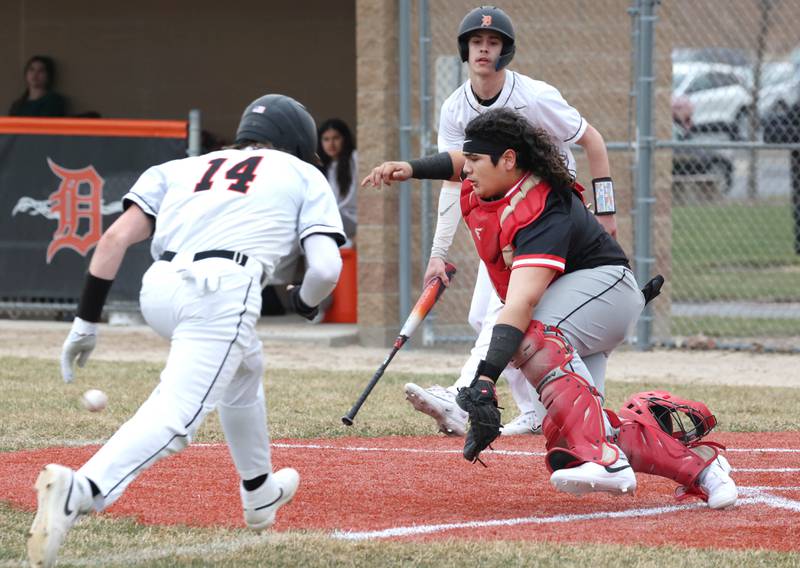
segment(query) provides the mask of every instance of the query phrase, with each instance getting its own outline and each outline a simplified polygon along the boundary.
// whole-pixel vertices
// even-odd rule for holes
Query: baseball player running
[[[315,166],[316,130],[313,118],[300,103],[289,97],[272,94],[256,99],[245,109],[232,147],[200,156],[168,162],[148,169],[124,197],[125,212],[104,233],[93,256],[74,323],[62,350],[62,371],[65,381],[72,381],[74,360],[82,367],[95,345],[98,324],[105,299],[128,247],[151,236],[154,262],[143,277],[140,300],[143,317],[156,332],[171,340],[170,353],[157,387],[134,415],[77,471],[53,463],[44,468],[37,480],[38,510],[30,531],[28,554],[33,566],[52,566],[66,534],[80,516],[109,507],[141,472],[159,460],[186,448],[206,414],[217,409],[234,464],[240,477],[240,494],[247,527],[264,530],[274,523],[277,510],[292,500],[299,486],[299,474],[292,468],[272,470],[264,393],[262,346],[255,329],[261,306],[261,283],[270,277],[279,261],[300,241],[308,263],[302,285],[289,291],[295,311],[311,320],[320,301],[332,292],[342,267],[338,247],[346,241],[336,203],[327,181]]]
[[[469,79],[452,93],[442,105],[438,133],[439,152],[460,151],[464,140],[464,129],[469,121],[489,109],[512,108],[526,118],[531,124],[544,129],[553,139],[571,174],[575,175],[575,161],[569,146],[574,143],[581,145],[586,152],[595,190],[603,207],[598,207],[595,212],[600,222],[612,236],[616,236],[616,224],[609,164],[603,137],[566,101],[555,87],[507,69],[515,53],[515,33],[510,17],[501,9],[491,6],[482,6],[467,13],[459,26],[458,47],[461,59],[469,64]],[[481,261],[469,312],[469,323],[479,334],[456,383],[446,388],[436,385],[426,389],[410,382],[405,388],[407,399],[417,410],[432,416],[444,434],[464,436],[467,418],[455,403],[456,391],[471,382],[479,361],[486,355],[493,325],[502,305],[491,285],[486,268]],[[425,282],[436,276],[449,283],[443,267],[460,219],[458,201],[460,188],[458,183],[445,182],[440,193],[437,222],[429,263],[424,276]],[[545,412],[531,388],[519,371],[509,367],[504,373],[521,414],[503,427],[502,433],[506,435],[538,432]],[[603,393],[607,353],[597,353],[584,361],[595,377],[598,390]],[[419,177],[426,177],[424,170]]]
[[[499,435],[501,419],[495,389],[497,379],[510,363],[520,370],[538,394],[547,411],[543,426],[548,451],[545,460],[556,490],[576,494],[600,491],[628,495],[636,489],[635,469],[685,483],[686,492],[703,496],[714,509],[733,506],[738,494],[713,444],[696,445],[699,436],[677,439],[650,405],[639,397],[622,411],[625,423],[605,411],[586,359],[600,353],[609,353],[622,342],[629,327],[637,320],[645,301],[622,250],[584,205],[581,187],[575,183],[549,133],[532,126],[526,118],[509,109],[493,109],[479,115],[467,124],[462,152],[443,153],[421,160],[425,175],[435,179],[464,179],[460,197],[460,210],[493,285],[504,304],[491,331],[490,344],[469,385],[459,390],[455,401],[470,417],[463,454],[466,459],[477,462],[482,451]],[[381,173],[388,180],[403,180],[420,174],[409,162],[384,163]],[[655,414],[648,420],[635,411],[644,407]],[[705,421],[710,412],[693,413]],[[704,433],[714,425],[705,422]]]

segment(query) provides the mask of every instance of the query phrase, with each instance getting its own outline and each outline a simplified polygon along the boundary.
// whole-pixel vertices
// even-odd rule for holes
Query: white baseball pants
[[[262,346],[254,330],[261,308],[261,264],[250,258],[244,267],[230,260],[214,258],[193,262],[190,257],[179,254],[170,262],[157,260],[144,274],[140,296],[142,312],[148,324],[162,336],[171,340],[170,353],[158,385],[132,418],[128,420],[79,471],[99,486],[103,499],[97,508],[106,508],[116,501],[137,475],[160,459],[180,451],[189,444],[206,414],[218,407],[223,430],[235,465],[241,478],[248,479],[272,472],[264,393],[262,384],[263,364]]]

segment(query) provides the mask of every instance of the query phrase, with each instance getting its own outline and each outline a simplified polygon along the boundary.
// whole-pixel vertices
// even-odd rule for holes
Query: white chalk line
[[[271,446],[279,448],[296,449],[336,450],[358,452],[383,452],[440,454],[461,454],[461,449],[433,449],[402,447],[356,446],[344,446],[332,444],[274,442]],[[52,439],[45,442],[46,446],[78,447],[104,444],[107,440],[72,440]],[[726,448],[727,453],[751,453],[755,452],[768,453],[800,453],[800,448]],[[540,457],[544,456],[545,452],[535,451],[495,449],[487,451],[486,455],[521,456]],[[225,443],[217,442],[215,443],[192,443],[190,447],[204,447],[208,448],[227,447]],[[39,447],[31,449],[17,450],[20,451],[34,451],[46,448]]]
[[[415,525],[408,527],[398,527],[376,531],[333,531],[329,536],[335,540],[355,541],[376,540],[395,537],[416,536],[458,529],[482,528],[502,526],[535,525],[611,519],[646,517],[701,508],[706,504],[697,502],[691,504],[601,512],[585,514],[561,515],[546,517],[529,517],[428,525]],[[65,557],[60,560],[64,563],[80,566],[139,565],[170,557],[206,558],[215,554],[231,554],[243,549],[268,543],[270,533],[256,534],[226,535],[223,540],[207,543],[166,549],[162,547],[136,550],[95,559]],[[768,492],[800,490],[800,486],[778,487],[753,486],[749,487],[739,487],[740,493],[747,496],[738,499],[737,506],[763,504],[774,508],[787,509],[794,512],[800,512],[800,501],[792,500],[773,495]],[[0,568],[27,566],[25,560],[7,560],[0,563]]]
[[[549,524],[553,523],[621,518],[643,517],[704,507],[703,502],[685,505],[574,515],[562,515],[551,517],[529,517],[514,519],[478,521],[433,525],[416,525],[409,527],[399,527],[377,531],[333,531],[330,536],[335,539],[357,541],[427,534],[463,528],[482,528],[496,526],[512,526],[526,524]],[[197,545],[190,545],[166,550],[162,548],[138,549],[134,552],[114,555],[104,555],[101,559],[63,558],[63,562],[80,566],[102,566],[112,564],[143,564],[173,556],[204,556],[212,554],[227,554],[264,543],[264,535],[243,535],[236,539]],[[742,495],[752,495],[738,499],[737,506],[759,504],[800,513],[800,501],[778,497],[768,492],[800,491],[800,487],[782,487],[762,486],[746,487],[738,486]],[[278,443],[272,446],[287,449],[310,449],[361,452],[380,452],[461,454],[461,450],[407,448],[389,448],[362,446],[343,446],[322,444]],[[731,452],[798,453],[800,448],[727,448]],[[103,444],[106,440],[52,440],[53,445],[76,447]],[[798,472],[800,468],[734,468],[735,472]],[[542,457],[545,452],[494,450],[489,454],[500,455]],[[0,567],[27,566],[27,562],[23,560],[0,561]],[[222,448],[227,446],[223,443],[194,443],[196,447]]]
[[[546,517],[527,517],[507,519],[498,519],[427,525],[417,525],[396,527],[374,531],[333,531],[330,538],[351,541],[375,540],[398,537],[417,536],[460,529],[474,529],[504,526],[535,525],[600,520],[647,517],[706,507],[705,503],[699,503],[648,508],[638,508],[619,511],[608,511],[584,514],[558,515]],[[770,494],[763,490],[796,490],[796,487],[782,488],[752,488],[740,487],[741,492],[749,497],[740,498],[737,502],[737,506],[762,504],[774,508],[787,509],[794,512],[800,512],[800,501],[788,499]]]
[[[493,527],[547,524],[648,517],[703,508],[706,504],[698,502],[688,504],[646,508],[637,508],[620,511],[607,511],[583,514],[559,515],[544,517],[527,517],[426,525],[403,526],[375,531],[334,531],[328,535],[334,540],[355,541],[378,540],[389,538],[416,536],[461,529],[476,529]],[[269,533],[254,535],[226,536],[224,540],[207,543],[166,549],[162,547],[137,550],[118,554],[104,555],[99,559],[62,557],[62,563],[80,566],[139,565],[170,557],[206,558],[215,554],[231,554],[243,549],[269,543]],[[800,502],[767,494],[761,487],[739,488],[750,497],[739,498],[738,506],[759,504],[800,512]],[[26,566],[25,562],[21,560],[0,562],[0,567]],[[784,488],[767,488],[774,491]],[[794,491],[799,487],[786,488]]]
[[[401,447],[357,446],[345,446],[329,444],[293,443],[274,442],[271,446],[288,449],[305,449],[334,450],[358,452],[379,452],[451,454],[462,454],[461,449],[432,449]],[[800,453],[800,448],[728,448],[726,452],[741,452],[750,453],[754,452],[771,453]],[[508,450],[496,449],[483,452],[488,456],[495,455],[541,457],[547,454],[540,451]],[[225,444],[194,444],[192,445],[209,447],[220,446]]]
[[[800,468],[780,467],[775,468],[733,468],[733,471],[739,473],[789,473],[800,472]]]
[[[339,450],[355,452],[379,452],[402,453],[445,454],[462,454],[462,449],[437,449],[415,448],[394,448],[359,446],[343,446],[319,444],[304,444],[272,443],[273,447],[292,449],[308,449],[331,450]],[[490,455],[516,456],[531,457],[541,457],[546,455],[546,452],[541,452],[517,450],[502,450],[498,449],[485,452]]]
[[[800,448],[728,448],[725,452],[753,452],[776,453],[796,453],[800,452]]]
[[[800,486],[743,486],[739,485],[738,488],[742,494],[747,494],[750,492],[777,491],[784,491],[788,492],[795,491],[800,491]]]

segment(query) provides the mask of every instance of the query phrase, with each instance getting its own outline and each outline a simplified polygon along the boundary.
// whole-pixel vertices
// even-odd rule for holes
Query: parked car
[[[672,95],[674,99],[687,98],[693,106],[692,125],[693,130],[699,132],[725,132],[735,139],[749,139],[752,74],[748,67],[716,63],[694,62],[680,62],[673,64],[673,74]]]
[[[672,174],[673,191],[676,192],[681,185],[694,184],[710,184],[718,195],[724,195],[730,192],[733,181],[733,165],[731,160],[720,151],[702,148],[678,147],[673,149]],[[692,119],[693,109],[690,101],[684,97],[672,98],[673,140],[691,140],[693,135],[692,126]]]
[[[796,106],[800,100],[800,67],[790,62],[772,62],[762,66],[761,89],[758,103],[759,115],[765,128],[768,124],[769,117],[779,117],[788,113],[791,108]]]
[[[718,63],[741,67],[748,67],[752,65],[755,59],[755,54],[751,51],[742,49],[722,47],[707,47],[691,48],[686,47],[682,48],[674,48],[671,53],[671,58],[673,63],[701,62],[710,63]]]

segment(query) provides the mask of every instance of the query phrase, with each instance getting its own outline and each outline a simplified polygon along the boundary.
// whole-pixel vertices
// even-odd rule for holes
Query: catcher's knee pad
[[[539,392],[539,387],[551,371],[554,371],[572,360],[572,347],[557,327],[548,326],[537,320],[532,320],[528,327],[518,348],[511,360],[511,364],[522,372],[535,389]]]
[[[636,421],[624,420],[620,426],[617,441],[618,445],[627,456],[634,471],[663,477],[674,480],[683,486],[682,494],[695,494],[705,498],[705,494],[697,484],[700,473],[718,457],[719,449],[712,444],[699,444],[689,447],[660,428],[655,427]]]
[[[530,324],[521,344],[511,363],[520,369],[537,391],[548,414],[546,438],[548,446],[546,459],[547,467],[551,471],[591,461],[603,465],[610,465],[619,458],[619,451],[607,441],[602,407],[597,391],[582,377],[567,368],[568,363],[572,360],[573,349],[561,332],[556,328],[534,320]]]

